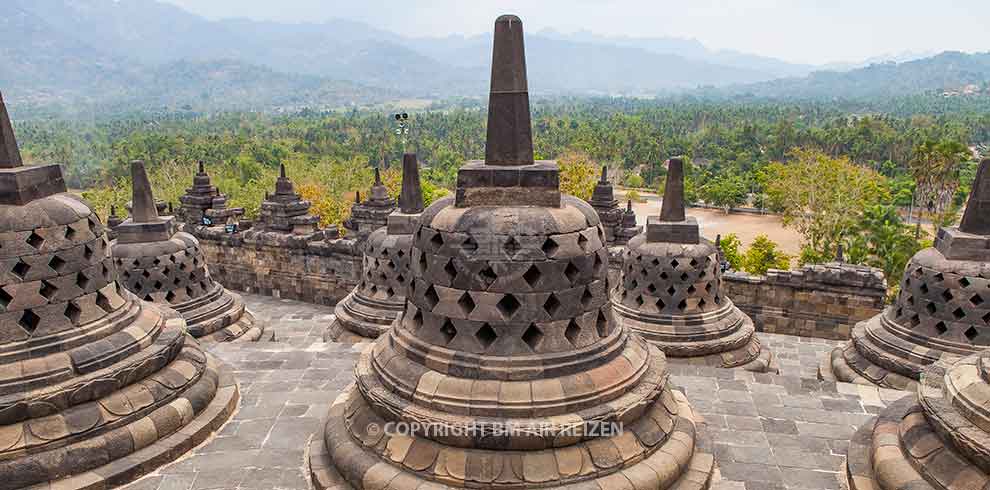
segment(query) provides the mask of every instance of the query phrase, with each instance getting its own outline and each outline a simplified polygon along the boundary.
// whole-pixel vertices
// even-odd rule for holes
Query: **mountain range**
[[[0,18],[0,87],[10,100],[108,107],[176,107],[186,105],[201,109],[258,109],[365,105],[403,98],[482,97],[487,89],[491,48],[490,35],[410,38],[345,19],[322,23],[288,24],[240,19],[209,20],[157,0],[7,0]],[[580,94],[654,96],[707,87],[726,93],[808,96],[852,89],[857,93],[883,92],[883,84],[906,78],[904,90],[931,90],[987,78],[984,55],[949,54],[947,60],[937,57],[897,64],[878,64],[847,72],[823,71],[832,68],[797,64],[746,53],[710,50],[696,40],[659,37],[639,38],[596,35],[587,31],[567,34],[546,30],[526,35],[530,90],[536,95]],[[953,70],[938,70],[943,62],[952,63]]]

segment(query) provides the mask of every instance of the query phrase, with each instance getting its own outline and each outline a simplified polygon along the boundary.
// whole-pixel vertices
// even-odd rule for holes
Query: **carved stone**
[[[661,221],[660,217],[649,216],[646,231],[630,240],[624,256],[619,286],[614,290],[612,300],[621,323],[658,347],[672,360],[760,372],[777,372],[778,368],[770,351],[760,346],[752,320],[735,306],[722,292],[722,273],[715,244],[700,237],[697,221],[684,215],[684,203],[678,190],[683,188],[680,160],[671,159],[662,213],[669,218],[681,218],[677,221]]]
[[[407,289],[413,278],[410,263],[413,234],[418,226],[419,213],[409,214],[398,209],[388,216],[387,225],[373,232],[363,243],[363,268],[359,284],[335,308],[335,320],[329,330],[329,337],[336,340],[342,339],[347,331],[362,337],[376,338],[388,330],[401,315],[405,307]],[[408,198],[405,207],[410,210],[423,209],[421,184],[418,177],[418,166],[415,154],[406,154],[403,163],[403,184],[402,195]]]
[[[216,187],[212,185],[210,177],[205,168],[204,163],[200,160],[198,171],[193,180],[193,184],[180,199],[181,206],[177,217],[187,226],[223,226],[227,224],[236,224],[244,213],[244,208],[227,208],[227,197],[220,192]]]
[[[208,437],[232,414],[238,399],[237,388],[228,370],[183,332],[186,323],[169,309],[139,300],[119,284],[102,223],[84,201],[49,184],[15,193],[30,200],[0,203],[0,380],[0,489],[35,488],[84,489],[118,487],[176,458]],[[0,166],[0,180],[20,171],[32,179],[39,175],[57,176],[54,182],[62,182],[59,166],[21,167],[9,123],[4,109],[0,115],[0,143],[6,163]]]
[[[173,217],[159,217],[142,162],[133,162],[132,167],[134,202],[133,217],[116,227],[117,237],[111,245],[112,253],[122,284],[139,298],[164,305],[175,310],[186,320],[188,332],[195,337],[205,340],[222,341],[254,341],[261,337],[263,328],[246,309],[240,296],[229,291],[213,280],[197,239],[186,232],[176,232]]]
[[[387,225],[388,216],[396,209],[396,201],[389,196],[388,191],[382,182],[379,169],[375,167],[375,181],[370,191],[370,195],[364,202],[360,202],[360,194],[357,195],[356,203],[352,206],[351,215],[344,223],[344,227],[351,232],[347,235],[359,240],[363,240],[376,230]]]
[[[925,369],[916,388],[918,397],[907,396],[885,408],[875,420],[862,427],[854,436],[848,447],[846,473],[846,485],[851,490],[969,490],[984,489],[990,487],[990,413],[987,409],[987,402],[990,398],[990,350],[960,358],[943,358]]]
[[[502,141],[495,162],[470,164],[460,171],[457,197],[440,200],[424,211],[411,248],[413,280],[401,321],[361,355],[355,369],[356,383],[332,404],[324,432],[310,447],[311,474],[316,487],[413,489],[420,488],[606,488],[697,489],[709,487],[714,458],[700,442],[693,412],[685,398],[671,389],[663,353],[615,324],[607,291],[608,250],[597,214],[585,201],[564,195],[549,203],[559,173],[554,162],[514,165],[503,158],[524,144]],[[518,18],[504,15],[497,20],[492,88],[498,90],[501,77],[519,80],[519,74],[502,75],[500,71],[521,66],[522,25]],[[510,111],[513,117],[489,134],[488,145],[504,135],[524,135],[529,115]],[[516,170],[514,184],[494,180],[500,169]],[[622,432],[592,433],[602,423],[622,423]],[[405,434],[396,430],[395,422],[415,423],[420,429]],[[530,187],[522,183],[537,174],[545,174]],[[487,196],[469,191],[501,189]],[[512,108],[525,107],[524,100],[515,98]],[[501,204],[510,195],[517,199],[514,205]],[[512,93],[525,95],[525,84]],[[474,180],[487,173],[493,180]]]
[[[990,281],[987,277],[987,269],[990,262],[990,236],[965,232],[958,228],[946,227],[940,229],[933,248],[927,248],[917,253],[906,266],[897,300],[880,314],[855,326],[848,344],[834,350],[819,370],[820,377],[847,382],[878,385],[886,388],[914,390],[922,370],[941,359],[952,360],[990,348]],[[985,201],[990,193],[990,187],[979,181],[974,184],[970,199],[971,204]],[[988,161],[983,161],[977,177],[987,175]],[[978,218],[967,221],[975,227]]]

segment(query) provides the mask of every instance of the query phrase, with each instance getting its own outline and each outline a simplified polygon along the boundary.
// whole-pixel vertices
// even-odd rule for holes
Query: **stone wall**
[[[733,272],[724,273],[723,290],[742,310],[752,317],[759,331],[831,339],[847,339],[853,325],[880,312],[884,306],[887,285],[880,270],[867,267],[833,263],[807,266],[793,271],[771,270],[765,277]],[[361,243],[351,239],[307,241],[290,236],[268,237],[248,231],[228,234],[219,229],[198,227],[193,230],[187,230],[199,238],[214,278],[229,288],[252,293],[333,306],[357,285],[361,269]],[[612,247],[611,252],[610,284],[618,284],[618,271],[623,247]]]
[[[207,259],[212,276],[227,288],[257,294],[297,300],[316,304],[333,305],[349,293],[357,284],[361,269],[361,258],[358,241],[346,239],[335,239],[314,241],[294,240],[292,235],[273,237],[255,234],[250,231],[228,234],[219,229],[199,227],[190,231],[200,240],[201,248]]]
[[[770,270],[766,276],[756,276],[730,271],[723,276],[725,294],[753,319],[759,331],[801,336],[840,340],[848,339],[852,328],[856,323],[874,316],[884,309],[887,285],[882,272],[878,269],[847,264],[830,263],[817,265],[810,265],[792,271]]]

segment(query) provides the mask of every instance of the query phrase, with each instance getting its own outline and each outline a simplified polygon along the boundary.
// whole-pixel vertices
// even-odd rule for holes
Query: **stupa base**
[[[326,338],[332,341],[342,342],[351,341],[363,341],[375,339],[388,331],[404,309],[404,303],[395,303],[381,302],[358,296],[353,291],[338,303],[334,310],[335,320],[328,328]]]
[[[347,411],[354,398],[362,396],[353,383],[342,392],[330,407],[324,432],[315,435],[308,446],[311,481],[317,490],[337,489],[444,490],[473,486],[506,487],[506,482],[518,480],[520,488],[557,488],[570,490],[657,489],[684,490],[704,490],[710,487],[715,464],[706,432],[684,396],[678,392],[673,392],[677,413],[676,422],[669,437],[660,447],[624,468],[607,470],[601,464],[615,464],[619,461],[603,462],[576,446],[567,446],[555,449],[523,451],[498,451],[503,458],[486,459],[482,452],[444,445],[438,453],[421,448],[415,453],[417,444],[436,445],[420,438],[402,436],[388,437],[380,432],[379,443],[388,449],[390,460],[384,460],[362,442],[340,433],[354,414]],[[434,473],[429,480],[407,469],[409,463],[429,453],[435,456],[421,470]],[[575,458],[555,457],[555,453],[575,455]],[[619,451],[629,448],[624,444],[614,446]],[[494,462],[502,469],[495,475]],[[505,466],[502,459],[514,462]]]
[[[255,341],[260,340],[264,332],[264,326],[256,322],[252,313],[247,310],[241,297],[217,284],[216,290],[210,294],[184,304],[171,306],[187,321],[187,329],[192,336],[203,342],[232,342]]]

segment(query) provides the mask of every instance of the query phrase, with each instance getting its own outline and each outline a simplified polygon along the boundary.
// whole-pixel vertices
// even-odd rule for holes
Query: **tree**
[[[586,200],[590,199],[600,175],[600,169],[585,153],[575,152],[569,152],[558,158],[558,164],[560,168],[560,192]]]
[[[966,145],[954,140],[944,139],[940,141],[926,140],[916,146],[910,162],[910,171],[916,183],[918,207],[918,219],[914,237],[920,237],[921,217],[925,208],[937,220],[945,221],[943,213],[951,207],[955,193],[959,185],[959,166],[972,156]]]
[[[856,230],[864,209],[890,201],[885,179],[874,170],[856,165],[846,158],[834,158],[816,150],[795,150],[791,152],[795,161],[788,163],[774,162],[767,167],[766,191],[772,208],[781,210],[784,226],[794,226],[803,236],[807,247],[816,254],[831,257],[835,256],[837,246]]]
[[[737,207],[745,203],[748,195],[746,183],[737,174],[727,173],[718,176],[710,180],[701,187],[700,193],[703,200],[708,204],[725,209],[727,214],[732,207]]]
[[[765,235],[758,235],[743,257],[742,261],[744,270],[748,273],[758,275],[764,275],[770,268],[786,270],[790,268],[790,263],[791,257],[778,249],[778,245],[772,241]]]
[[[743,270],[744,264],[743,257],[740,252],[741,241],[736,233],[731,233],[722,237],[720,244],[720,248],[725,259],[729,264],[730,268],[734,270]]]
[[[903,223],[895,207],[878,205],[865,209],[857,233],[851,235],[847,243],[846,260],[851,263],[865,264],[882,269],[890,285],[896,285],[909,259],[921,248],[921,244],[912,236],[910,228]]]

